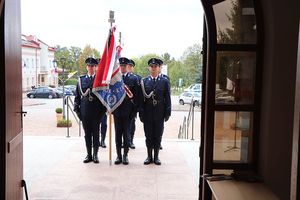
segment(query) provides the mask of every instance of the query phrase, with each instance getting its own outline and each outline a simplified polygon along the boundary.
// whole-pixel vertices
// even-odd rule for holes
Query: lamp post
[[[56,80],[57,66],[57,60],[54,59],[52,62],[53,63],[54,71],[54,84],[56,88],[58,84],[57,84]]]
[[[80,74],[80,70],[78,60],[79,52],[75,52],[75,59],[77,67],[77,78],[79,78]]]
[[[65,68],[66,58],[62,57],[61,59],[60,57],[60,61],[62,64],[62,78],[63,94],[63,119],[65,119],[65,90],[64,86],[65,82],[65,76],[64,72]]]

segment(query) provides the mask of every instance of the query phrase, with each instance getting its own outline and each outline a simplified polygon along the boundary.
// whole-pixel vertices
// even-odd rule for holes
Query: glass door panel
[[[252,160],[252,153],[253,127],[253,112],[248,112],[216,111],[215,114],[214,140],[214,149],[213,158],[214,162],[239,163],[250,163]]]
[[[255,73],[256,61],[256,53],[250,52],[244,52],[221,51],[217,52],[216,73],[216,80],[215,103],[218,104],[253,104],[254,102]]]
[[[222,44],[256,44],[256,25],[255,14],[252,0],[227,0],[213,6],[214,11],[215,15],[217,35],[217,43]]]

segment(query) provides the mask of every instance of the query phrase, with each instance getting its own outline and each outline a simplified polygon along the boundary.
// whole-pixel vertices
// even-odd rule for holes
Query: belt
[[[146,103],[151,105],[155,106],[161,103],[163,101],[159,100],[154,100],[156,99],[152,100],[153,99],[149,100],[146,100]]]
[[[83,100],[87,100],[91,102],[95,100],[95,97],[91,96],[90,97],[87,96],[82,98]]]

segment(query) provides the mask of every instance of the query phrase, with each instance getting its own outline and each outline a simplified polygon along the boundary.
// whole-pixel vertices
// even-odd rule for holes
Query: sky
[[[97,0],[21,0],[21,8],[22,34],[29,35],[35,35],[42,41],[51,46],[59,45],[68,47],[75,46],[83,49],[87,44],[101,52],[102,54],[110,25],[108,19],[110,10],[114,11],[115,25],[117,29],[116,37],[119,39],[119,32],[121,32],[121,41],[123,48],[122,55],[130,58],[137,57],[150,53],[154,53],[160,55],[167,52],[174,58],[179,59],[187,48],[202,41],[203,17],[203,9],[200,0]]]

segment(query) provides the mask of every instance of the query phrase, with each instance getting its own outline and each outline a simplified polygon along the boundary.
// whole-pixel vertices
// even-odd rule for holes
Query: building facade
[[[32,87],[43,86],[51,86],[58,87],[58,74],[54,67],[53,63],[54,57],[55,49],[37,38],[36,36],[28,35],[30,36],[22,35],[22,91],[29,91]]]

